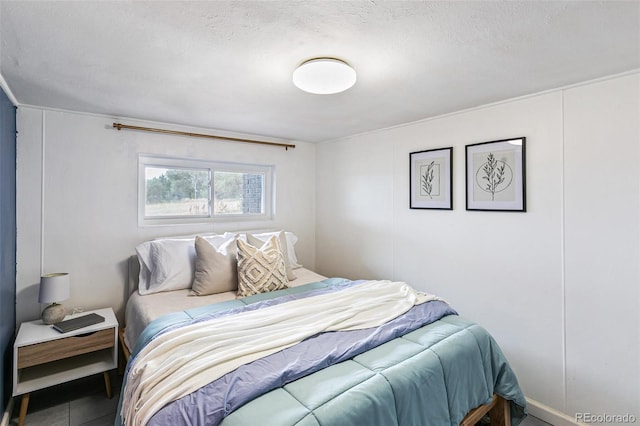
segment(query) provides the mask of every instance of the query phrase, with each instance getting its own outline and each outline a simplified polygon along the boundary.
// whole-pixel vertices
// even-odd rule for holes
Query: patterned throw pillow
[[[288,283],[283,254],[279,247],[278,239],[274,236],[269,239],[262,247],[258,248],[251,245],[241,240],[237,240],[238,278],[238,288],[237,297],[243,297],[288,288]]]
[[[282,252],[285,263],[285,268],[288,280],[291,281],[297,278],[292,268],[287,245],[286,236],[284,231],[279,231],[277,235],[280,250]],[[250,233],[246,233],[247,242],[255,247],[261,247],[268,239],[262,239],[257,237]]]

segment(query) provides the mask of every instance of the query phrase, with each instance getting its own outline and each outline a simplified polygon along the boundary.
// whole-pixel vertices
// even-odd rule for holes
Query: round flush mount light
[[[293,72],[293,81],[294,85],[304,91],[315,94],[333,94],[342,92],[348,89],[354,85],[356,81],[356,73],[354,69],[345,62],[341,60],[333,58],[314,58],[304,62]]]

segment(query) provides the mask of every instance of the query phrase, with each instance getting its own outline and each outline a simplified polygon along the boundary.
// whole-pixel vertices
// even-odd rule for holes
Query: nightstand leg
[[[112,391],[110,377],[109,373],[108,371],[103,373],[104,375],[105,386],[107,395],[107,396],[110,400],[112,397]]]
[[[30,393],[25,393],[27,394],[23,394],[21,401],[20,413],[19,418],[18,426],[24,426],[26,416],[28,408],[30,396]]]

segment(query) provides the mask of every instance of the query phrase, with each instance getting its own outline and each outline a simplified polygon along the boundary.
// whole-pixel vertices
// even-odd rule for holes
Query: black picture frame
[[[465,150],[466,168],[465,172],[466,190],[466,210],[479,211],[526,212],[526,137],[516,137],[518,138],[505,139],[466,145]]]
[[[410,209],[426,209],[449,210],[453,210],[453,165],[452,158],[453,147],[447,147],[413,152],[409,153],[410,169],[410,184],[409,205]]]

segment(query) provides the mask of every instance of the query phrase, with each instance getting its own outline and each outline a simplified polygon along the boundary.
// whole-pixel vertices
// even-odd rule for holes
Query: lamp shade
[[[53,273],[51,274],[43,275],[40,280],[39,299],[39,303],[56,303],[68,299],[70,294],[70,277],[68,273]]]
[[[317,94],[332,94],[341,92],[347,90],[355,84],[356,80],[356,72],[350,65],[341,60],[333,58],[316,58],[304,62],[294,71],[293,78],[294,85],[306,92]]]

